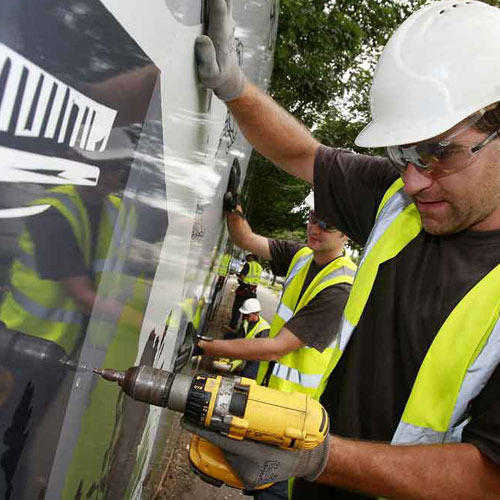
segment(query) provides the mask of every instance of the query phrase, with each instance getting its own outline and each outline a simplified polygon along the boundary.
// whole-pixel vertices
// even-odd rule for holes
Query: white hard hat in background
[[[242,305],[239,310],[241,314],[245,314],[256,313],[261,311],[261,305],[259,301],[255,298],[248,298]]]
[[[372,122],[356,137],[356,145],[364,147],[379,147],[414,143],[431,138],[448,130],[473,113],[500,100],[500,60],[498,54],[500,47],[500,9],[472,0],[448,0],[427,5],[410,16],[394,33],[384,49],[376,67],[371,90],[371,106]]]

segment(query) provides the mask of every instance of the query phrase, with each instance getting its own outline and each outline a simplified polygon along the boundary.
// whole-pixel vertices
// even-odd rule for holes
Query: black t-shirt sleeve
[[[387,158],[375,157],[353,153],[346,150],[321,146],[318,150],[315,161],[314,174],[315,211],[319,218],[331,223],[360,245],[364,245],[371,231],[379,205],[386,191],[397,178],[399,174]]]
[[[263,330],[257,334],[256,333],[255,338],[268,338],[269,336],[270,329],[267,329]]]
[[[277,276],[286,276],[290,264],[297,251],[307,245],[303,243],[292,242],[284,240],[268,239],[271,256],[271,260],[270,263],[273,274]]]
[[[41,214],[28,218],[27,225],[34,244],[35,263],[37,271],[42,279],[59,280],[70,277],[88,275],[89,271],[86,266],[82,254],[69,223],[56,208],[51,207]]]
[[[351,285],[345,284],[338,284],[324,289],[320,292],[303,308],[284,325],[307,346],[315,348],[320,352],[329,346],[337,332],[345,305],[347,301],[351,287]]]
[[[495,464],[500,468],[500,364],[493,373],[488,382],[481,392],[471,403],[471,418],[468,424],[464,428],[461,441],[473,444]]]

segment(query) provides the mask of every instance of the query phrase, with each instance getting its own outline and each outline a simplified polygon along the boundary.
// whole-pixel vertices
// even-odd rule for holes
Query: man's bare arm
[[[283,327],[277,336],[270,338],[238,339],[205,341],[201,339],[198,345],[203,349],[205,355],[213,357],[222,357],[234,359],[249,360],[270,361],[277,360],[286,354],[304,346],[303,342],[299,339],[289,330]]]
[[[227,223],[230,236],[232,241],[239,247],[267,260],[271,260],[271,254],[268,239],[253,232],[247,220],[242,218],[236,213],[227,213]],[[242,210],[240,206],[237,206],[238,210]]]
[[[350,440],[331,435],[328,465],[316,481],[378,497],[394,499],[416,500],[425,499],[446,500],[500,498],[500,469],[491,462],[474,446],[468,443],[402,446],[392,446],[388,444]]]
[[[306,127],[272,99],[250,83],[246,81],[242,95],[227,103],[240,128],[250,143],[263,155],[285,171],[312,184],[314,160],[319,144],[312,136],[310,132]]]

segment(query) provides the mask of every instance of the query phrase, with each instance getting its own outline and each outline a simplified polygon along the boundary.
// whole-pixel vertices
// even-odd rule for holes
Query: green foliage
[[[270,92],[277,101],[314,131],[314,135],[323,143],[352,149],[356,135],[369,120],[369,88],[374,67],[381,50],[394,29],[414,10],[425,1],[419,0],[281,0],[278,33],[275,55],[275,63]],[[303,214],[289,212],[300,204],[310,189],[307,184],[281,172],[255,152],[250,163],[247,191],[252,205],[247,207],[249,219],[255,231],[270,236],[291,233],[305,228]]]

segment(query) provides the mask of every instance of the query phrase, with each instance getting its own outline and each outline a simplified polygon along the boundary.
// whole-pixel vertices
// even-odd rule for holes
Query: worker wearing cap
[[[240,319],[240,308],[247,298],[256,298],[257,288],[263,268],[257,260],[256,256],[250,253],[245,256],[246,263],[238,274],[238,286],[235,292],[235,296],[232,309],[232,313],[229,328],[232,330],[236,330]]]
[[[500,65],[496,48],[500,46],[500,10],[478,1],[447,1],[430,3],[410,16],[390,38],[378,62],[371,90],[372,121],[355,140],[360,147],[387,147],[387,157],[371,157],[320,145],[303,126],[247,81],[229,51],[220,55],[220,44],[227,48],[232,35],[231,11],[223,0],[210,1],[210,27],[218,20],[218,30],[196,40],[196,50],[200,79],[228,104],[242,131],[254,146],[286,171],[314,184],[317,215],[338,227],[365,248],[334,347],[338,355],[321,401],[330,415],[330,436],[321,447],[296,454],[259,445],[233,446],[232,440],[209,438],[223,448],[232,467],[248,486],[273,477],[301,476],[308,480],[296,480],[293,498],[500,498],[500,489],[500,181],[500,84]],[[219,51],[214,53],[211,37]],[[272,460],[272,475],[267,471]]]
[[[239,336],[246,339],[261,338],[267,338],[269,334],[270,326],[268,322],[260,315],[261,305],[257,298],[250,298],[245,301],[239,310],[242,315],[243,320],[240,327]],[[259,362],[255,361],[246,361],[239,359],[230,360],[225,358],[213,363],[215,367],[225,365],[229,371],[236,373],[243,377],[255,379],[257,376],[259,366]]]

